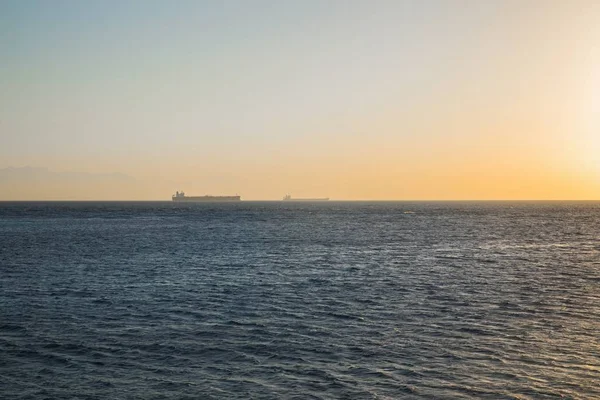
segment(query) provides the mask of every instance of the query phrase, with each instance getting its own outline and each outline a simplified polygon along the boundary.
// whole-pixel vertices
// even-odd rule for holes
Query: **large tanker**
[[[212,196],[208,195],[202,196],[186,196],[184,192],[176,192],[176,194],[172,196],[172,201],[177,202],[231,202],[240,201],[241,197],[237,195],[235,196]]]

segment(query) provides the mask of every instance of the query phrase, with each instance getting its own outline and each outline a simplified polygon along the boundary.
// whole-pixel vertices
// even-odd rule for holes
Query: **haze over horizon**
[[[192,194],[241,194],[243,199],[280,199],[286,192],[298,197],[327,196],[333,199],[414,200],[600,199],[600,2],[596,1],[454,1],[296,2],[147,2],[5,1],[0,9],[0,200],[167,199],[177,189]]]

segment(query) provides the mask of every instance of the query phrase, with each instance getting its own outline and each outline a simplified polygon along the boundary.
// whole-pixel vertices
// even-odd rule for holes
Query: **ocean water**
[[[5,399],[311,399],[480,399],[600,398],[600,203],[447,203],[373,202],[194,204],[105,202],[101,203],[0,203],[0,398]]]

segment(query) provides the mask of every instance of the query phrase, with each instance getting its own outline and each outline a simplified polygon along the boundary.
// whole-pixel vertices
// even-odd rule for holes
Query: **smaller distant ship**
[[[212,196],[208,195],[202,196],[186,196],[184,192],[177,191],[175,195],[172,196],[172,201],[177,202],[233,202],[240,201],[241,197],[237,195],[235,196]]]
[[[284,196],[283,201],[329,201],[329,198],[292,198],[291,195],[287,194],[289,195]]]

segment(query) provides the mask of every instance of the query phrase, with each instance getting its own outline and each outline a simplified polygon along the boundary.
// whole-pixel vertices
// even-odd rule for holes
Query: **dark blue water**
[[[600,203],[243,203],[235,204],[111,203],[0,203],[0,396],[4,399],[183,399],[259,398],[372,399],[401,398],[600,398]]]

